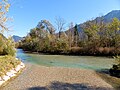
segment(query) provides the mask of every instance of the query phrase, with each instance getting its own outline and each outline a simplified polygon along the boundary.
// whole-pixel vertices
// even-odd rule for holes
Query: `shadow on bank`
[[[97,75],[98,75],[109,84],[115,88],[116,90],[120,90],[120,77],[111,76],[109,72],[109,69],[101,69],[103,70],[98,70],[96,71]]]
[[[77,84],[73,84],[60,82],[55,81],[57,82],[52,82],[49,86],[41,87],[33,87],[26,89],[29,90],[114,90],[111,88],[97,87],[90,86],[90,85],[85,83]]]

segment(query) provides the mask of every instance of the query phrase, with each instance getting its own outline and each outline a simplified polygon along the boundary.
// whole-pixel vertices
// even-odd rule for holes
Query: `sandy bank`
[[[27,64],[25,69],[23,73],[16,78],[3,88],[1,89],[4,90],[113,90],[112,86],[107,83],[98,76],[95,71],[82,69],[71,68],[53,67],[47,67],[35,65]]]

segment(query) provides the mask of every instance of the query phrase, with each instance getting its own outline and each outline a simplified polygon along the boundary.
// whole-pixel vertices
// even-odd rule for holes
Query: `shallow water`
[[[57,55],[48,55],[32,54],[24,53],[24,51],[22,49],[18,49],[17,52],[17,57],[21,59],[23,62],[36,64],[46,66],[55,66],[64,67],[79,68],[90,69],[94,70],[109,69],[114,63],[114,59],[106,57],[102,57],[88,56],[73,56]]]

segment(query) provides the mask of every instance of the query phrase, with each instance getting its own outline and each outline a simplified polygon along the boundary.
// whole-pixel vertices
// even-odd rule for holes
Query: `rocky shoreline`
[[[24,68],[25,68],[25,65],[22,61],[21,63],[14,68],[13,68],[6,73],[5,75],[0,77],[0,88],[2,86],[8,81],[12,78],[18,75],[19,72]],[[18,60],[17,57],[16,60]]]

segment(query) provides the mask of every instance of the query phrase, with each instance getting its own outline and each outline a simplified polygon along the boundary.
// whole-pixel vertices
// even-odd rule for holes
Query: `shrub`
[[[115,56],[117,57],[113,57],[115,58],[115,63],[117,64],[114,64],[112,68],[111,67],[109,71],[111,75],[115,76],[120,77],[120,56]]]
[[[115,58],[114,56],[115,62],[118,66],[119,64],[120,66],[120,56],[116,56]]]
[[[6,42],[4,46],[3,53],[3,54],[8,55],[15,56],[16,51],[15,47],[15,43],[13,42],[12,38],[8,38],[5,42]]]

